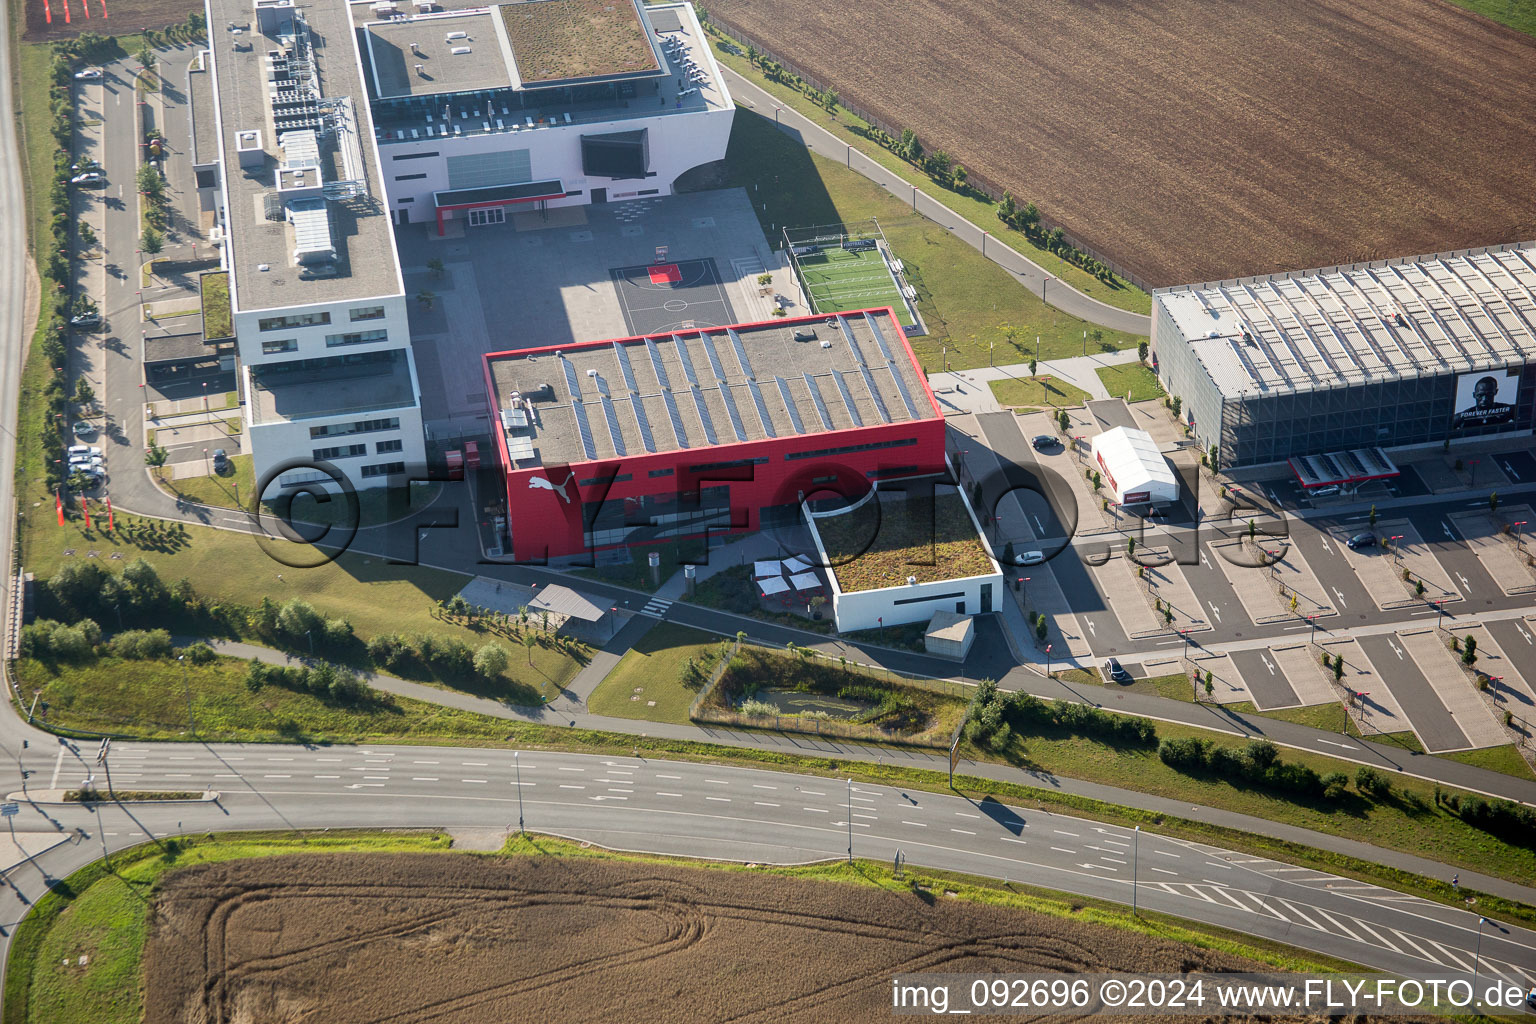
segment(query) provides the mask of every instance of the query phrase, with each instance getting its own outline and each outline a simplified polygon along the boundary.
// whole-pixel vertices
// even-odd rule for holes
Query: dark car
[[[228,467],[228,457],[225,449],[220,448],[213,451],[212,456],[213,465],[215,472],[222,472]]]
[[[1129,683],[1133,680],[1130,674],[1116,659],[1110,657],[1105,664],[1104,669],[1109,678],[1114,681],[1124,683]]]
[[[1349,548],[1354,549],[1360,549],[1374,547],[1377,543],[1377,537],[1372,533],[1367,532],[1358,534],[1349,538],[1346,543]]]
[[[1061,446],[1061,441],[1053,435],[1046,435],[1042,434],[1034,437],[1031,442],[1033,448],[1037,451],[1051,451]]]

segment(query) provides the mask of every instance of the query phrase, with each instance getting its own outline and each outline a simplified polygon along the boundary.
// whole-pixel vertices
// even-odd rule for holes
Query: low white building
[[[1121,426],[1100,434],[1091,439],[1091,460],[1101,473],[1113,496],[1113,501],[1120,505],[1164,504],[1178,502],[1180,493],[1179,484],[1172,468],[1148,431]]]

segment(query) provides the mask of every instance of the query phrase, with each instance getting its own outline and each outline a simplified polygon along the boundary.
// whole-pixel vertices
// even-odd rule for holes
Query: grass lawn
[[[909,576],[925,582],[982,575],[995,571],[958,493],[940,494],[930,499],[915,496],[905,497],[898,492],[891,498],[878,497],[850,512],[816,519],[815,523],[838,583],[844,594],[906,584]]]
[[[1112,397],[1125,398],[1130,401],[1140,401],[1163,398],[1166,393],[1158,381],[1154,372],[1149,367],[1138,363],[1096,368],[1096,372]]]
[[[687,725],[689,708],[699,690],[684,684],[681,675],[688,658],[695,658],[705,673],[713,669],[722,638],[703,631],[665,622],[651,629],[620,661],[589,698],[588,707],[594,714]]]
[[[210,506],[228,508],[242,508],[248,506],[254,490],[253,455],[236,455],[228,459],[232,470],[228,475],[197,476],[172,479],[169,473],[156,474],[162,487],[171,493],[191,501]]]
[[[1526,779],[1536,779],[1536,774],[1512,744],[1503,745],[1441,755],[1437,755],[1449,759]]]
[[[1425,749],[1415,733],[1410,730],[1390,733],[1361,733],[1352,719],[1346,727],[1349,735],[1370,740],[1370,741],[1386,745],[1396,746],[1411,753],[1420,754],[1426,753]]]
[[[393,834],[334,832],[303,839],[291,835],[242,835],[177,839],[175,845],[150,843],[114,856],[110,873],[102,862],[93,863],[70,876],[42,898],[18,930],[5,981],[5,1024],[41,1024],[58,1021],[89,1021],[93,1024],[137,1024],[142,1019],[141,958],[147,934],[149,897],[165,872],[190,865],[289,853],[352,852],[427,852],[448,850],[448,836],[430,832]]]
[[[1529,35],[1536,36],[1536,5],[1526,0],[1449,0],[1456,5],[1484,16],[1494,21]]]
[[[842,141],[979,226],[990,231],[1020,253],[1075,288],[1107,304],[1140,313],[1150,312],[1151,296],[1120,278],[1108,285],[1031,241],[1028,237],[1003,225],[996,217],[996,204],[983,194],[970,189],[959,191],[944,186],[882,147],[870,142],[860,132],[870,127],[860,117],[840,108],[835,118],[793,89],[767,81],[745,56],[731,55],[717,43],[713,51],[716,60],[827,130]],[[831,222],[803,219],[789,222],[793,225]],[[1499,0],[1471,0],[1478,3],[1495,3]],[[897,255],[906,260],[906,254],[897,248]],[[738,115],[748,113],[744,107]]]
[[[229,274],[223,271],[202,274],[200,278],[201,300],[201,310],[203,318],[203,332],[206,339],[217,340],[233,336],[231,305],[229,290]]]
[[[1314,705],[1270,711],[1260,711],[1250,702],[1244,701],[1222,706],[1233,712],[1246,715],[1256,715],[1309,726],[1331,732],[1343,733],[1346,728],[1347,716],[1342,706],[1336,703]]]
[[[1069,735],[1018,735],[1007,753],[1010,760],[1028,769],[1117,786],[1132,785],[1137,790],[1189,803],[1235,811],[1416,854],[1440,862],[1486,871],[1510,879],[1536,878],[1536,847],[1512,845],[1463,823],[1444,809],[1434,807],[1434,783],[1393,776],[1393,796],[1382,802],[1358,800],[1338,806],[1297,802],[1218,779],[1176,771],[1161,761],[1155,750],[1120,748]],[[1282,760],[1309,765],[1323,775],[1338,770],[1353,778],[1358,764],[1282,747]],[[1157,734],[1163,739],[1198,736],[1229,746],[1242,747],[1243,738],[1158,721]],[[1413,792],[1423,801],[1422,810],[1401,799],[1404,792]]]
[[[1068,408],[1082,405],[1092,396],[1077,387],[1051,375],[1033,377],[1011,378],[988,381],[994,396],[1000,405],[1023,410],[1029,410],[1049,408]]]
[[[185,665],[163,660],[135,661],[104,657],[93,662],[59,669],[28,659],[18,663],[17,684],[28,699],[37,690],[50,707],[44,723],[55,728],[177,741],[188,737],[188,691],[196,736],[210,741],[352,743],[378,739],[452,741],[467,739],[502,740],[513,722],[404,698],[355,709],[271,685],[253,694],[245,687],[246,661],[225,657],[203,666]],[[513,671],[519,666],[514,654]]]
[[[1081,354],[1085,329],[1091,343],[1106,351],[1136,346],[1138,336],[1103,329],[1049,307],[992,262],[861,175],[811,153],[759,115],[743,108],[736,113],[724,171],[706,187],[745,187],[751,196],[767,237],[778,238],[783,227],[861,223],[877,218],[895,255],[902,260],[907,278],[918,293],[917,304],[929,333],[910,342],[924,368],[936,371],[947,358],[951,370],[989,365],[989,341],[997,344],[991,356],[997,364],[1027,362],[1037,349],[1040,360]]]
[[[1194,689],[1189,677],[1180,672],[1159,676],[1135,679],[1132,683],[1105,682],[1096,668],[1083,669],[1071,668],[1053,672],[1054,676],[1062,681],[1080,685],[1093,685],[1117,692],[1133,692],[1194,703]]]

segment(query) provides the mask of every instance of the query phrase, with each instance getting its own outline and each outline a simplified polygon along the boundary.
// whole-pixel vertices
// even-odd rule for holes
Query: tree
[[[141,235],[140,246],[142,250],[152,256],[160,253],[164,246],[164,237],[152,227],[146,227]]]
[[[968,181],[968,172],[963,165],[956,164],[952,173],[952,184],[955,190],[960,191],[964,190]]]
[[[1041,614],[1037,620],[1035,628],[1038,641],[1044,643],[1048,634],[1048,622],[1044,614]]]
[[[1032,357],[1029,362],[1029,370],[1032,377],[1036,375],[1037,371],[1037,360]]]
[[[823,104],[826,110],[835,117],[836,112],[839,106],[840,100],[838,93],[834,90],[828,89],[823,96]]]
[[[476,673],[486,679],[492,679],[502,674],[507,668],[509,661],[507,653],[499,644],[487,643],[478,649],[474,656],[474,666]]]
[[[436,294],[428,290],[422,290],[416,296],[417,300],[424,309],[432,309],[437,297]]]
[[[1003,196],[997,207],[997,214],[998,218],[1006,223],[1011,223],[1017,212],[1015,201],[1011,193],[1005,191]]]
[[[157,63],[157,57],[146,41],[135,54],[135,58],[145,69],[153,69]]]
[[[1058,422],[1063,433],[1069,432],[1071,423],[1070,415],[1063,409],[1058,411]]]
[[[74,394],[74,400],[78,405],[87,406],[95,400],[95,391],[84,376],[77,378]]]
[[[528,631],[524,631],[521,635],[520,639],[527,652],[528,662],[531,667],[533,663],[532,658],[532,651],[536,641],[534,635]]]
[[[1004,562],[1011,565],[1014,561],[1015,557],[1015,547],[1013,541],[1009,541],[1005,543],[1003,550],[1003,558]]]
[[[1141,363],[1145,363],[1149,352],[1149,346],[1147,341],[1143,340],[1138,343],[1138,358]]]
[[[1021,228],[1027,233],[1034,231],[1038,226],[1041,218],[1040,212],[1034,203],[1030,202],[1025,205],[1019,213],[1018,217]]]
[[[1490,493],[1488,501],[1490,512],[1496,512],[1499,504],[1499,497],[1496,491],[1492,493]]]
[[[164,466],[168,458],[168,452],[165,448],[152,443],[146,448],[145,459],[146,465],[153,468]]]
[[[953,163],[951,157],[943,149],[932,154],[928,162],[929,173],[936,179],[943,180],[950,178],[952,173]]]
[[[78,223],[77,232],[82,249],[88,249],[93,248],[97,240],[94,230],[89,223],[82,221]]]
[[[1214,689],[1213,675],[1211,671],[1207,670],[1204,675],[1204,688],[1206,697],[1208,700],[1212,698]]]
[[[754,66],[758,64],[762,53],[752,44],[748,44],[747,50],[747,54],[750,64]]]
[[[325,622],[322,617],[307,601],[296,598],[283,603],[279,612],[276,623],[279,629],[290,636],[296,638],[322,628]]]
[[[1478,656],[1476,652],[1477,646],[1477,638],[1469,634],[1466,638],[1463,647],[1462,660],[1463,664],[1470,667],[1476,662]]]
[[[441,277],[445,271],[445,266],[441,258],[433,257],[426,262],[427,269],[436,277]]]
[[[1133,537],[1127,537],[1127,556],[1134,556],[1136,546],[1136,539]]]
[[[1368,515],[1368,522],[1371,527],[1376,526],[1378,515],[1376,505],[1372,504],[1370,507]]]
[[[135,177],[136,188],[142,194],[152,197],[157,198],[163,194],[165,183],[164,178],[156,168],[148,164],[142,164],[136,172]]]

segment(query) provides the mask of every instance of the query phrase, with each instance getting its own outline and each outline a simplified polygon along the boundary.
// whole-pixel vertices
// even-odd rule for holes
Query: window
[[[381,305],[355,308],[349,310],[349,321],[355,322],[379,319],[385,317],[385,307]]]
[[[269,355],[295,351],[297,347],[296,339],[262,341],[262,353]]]
[[[397,453],[403,451],[403,441],[399,439],[376,442],[375,449],[376,454]]]
[[[440,155],[438,151],[428,151],[426,152],[421,152],[402,154],[393,156],[393,161],[400,161],[413,160],[436,157]]]
[[[649,189],[645,190],[640,190],[635,194],[638,196],[643,196],[658,195],[660,190],[658,189]]]
[[[758,457],[691,465],[693,466],[688,467],[690,472],[696,473],[768,463],[767,457]]]
[[[389,463],[373,464],[362,467],[361,477],[374,477],[402,473],[405,467],[403,462],[391,462]]]
[[[917,444],[917,440],[913,438],[905,438],[896,440],[788,453],[785,457],[786,461],[846,454],[871,450],[911,446]]]
[[[423,179],[427,177],[427,173],[417,173],[415,174],[399,175],[395,176],[394,180],[399,181],[403,181]]]
[[[923,603],[939,600],[946,600],[958,598],[964,599],[966,595],[965,591],[935,594],[927,596],[895,600],[890,602],[895,606]]]
[[[321,325],[327,325],[331,323],[330,312],[319,312],[266,318],[260,319],[258,323],[259,330],[263,332]]]
[[[603,483],[614,483],[631,481],[633,478],[632,474],[619,474],[609,477],[601,476],[582,479],[578,480],[578,486],[592,486]]]
[[[501,206],[482,209],[473,209],[468,212],[468,222],[470,226],[485,226],[493,224],[500,224],[505,222],[505,211]]]
[[[401,423],[397,417],[389,417],[369,420],[336,423],[310,428],[310,435],[312,440],[331,437],[398,429]]]
[[[326,335],[326,347],[338,347],[387,341],[387,330],[374,330],[335,335]]]
[[[911,475],[918,473],[918,466],[908,465],[909,466],[887,467],[880,468],[866,472],[866,477],[873,479]]]
[[[532,182],[530,149],[514,149],[452,156],[447,157],[445,162],[450,190]]]
[[[398,204],[402,205],[414,203],[416,199],[413,197],[403,197],[397,200]]]
[[[666,477],[674,475],[674,469],[669,467],[664,469],[652,470],[648,474],[650,478]]]
[[[367,444],[353,444],[349,445],[314,449],[312,455],[315,460],[323,461],[367,455]]]

